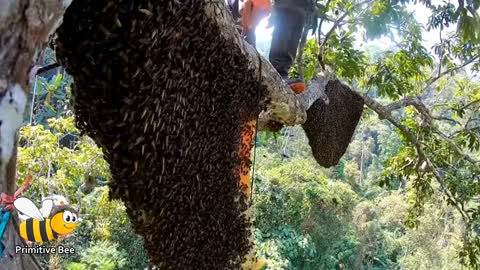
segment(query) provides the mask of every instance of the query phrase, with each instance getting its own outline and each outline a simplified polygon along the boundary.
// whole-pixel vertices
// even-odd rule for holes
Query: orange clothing
[[[241,11],[242,19],[242,26],[244,30],[251,30],[255,29],[258,24],[263,18],[267,17],[271,10],[271,0],[246,0]]]
[[[254,146],[256,126],[257,124],[256,120],[250,120],[245,122],[243,127],[240,146],[239,151],[239,155],[241,163],[239,170],[240,178],[240,186],[246,197],[249,202],[251,195],[251,175],[250,175],[252,163],[251,160],[251,153]]]

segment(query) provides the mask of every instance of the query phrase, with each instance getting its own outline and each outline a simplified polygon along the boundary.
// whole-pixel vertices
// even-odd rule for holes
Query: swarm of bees
[[[151,264],[160,269],[239,269],[251,247],[251,223],[246,214],[248,206],[239,181],[242,161],[238,154],[243,124],[255,119],[261,110],[265,89],[258,83],[255,71],[247,69],[248,63],[239,50],[221,36],[218,27],[202,11],[206,1],[191,0],[179,1],[161,0],[157,1],[137,0],[99,1],[74,1],[65,14],[63,24],[57,32],[57,57],[76,81],[72,89],[77,125],[89,134],[103,150],[111,170],[110,196],[123,200],[135,230],[143,236]]]
[[[337,80],[330,80],[326,86],[325,92],[329,100],[329,104],[325,105],[321,100],[317,100],[307,111],[307,121],[302,125],[309,140],[313,156],[320,165],[326,167],[337,165],[339,161],[346,151],[362,114],[364,105],[363,99],[357,94],[349,89],[350,88]]]

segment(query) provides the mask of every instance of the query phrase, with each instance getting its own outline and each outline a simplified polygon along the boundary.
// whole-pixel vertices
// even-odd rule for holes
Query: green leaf
[[[58,73],[55,78],[54,83],[53,81],[53,86],[55,90],[59,88],[62,82],[63,75],[61,74],[63,73]]]

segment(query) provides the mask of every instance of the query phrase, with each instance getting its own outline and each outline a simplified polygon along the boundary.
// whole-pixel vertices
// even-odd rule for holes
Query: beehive
[[[329,99],[329,104],[325,105],[321,100],[316,101],[307,111],[307,121],[302,125],[309,140],[309,144],[311,147],[313,156],[320,165],[326,167],[337,165],[339,161],[346,151],[362,114],[364,105],[363,99],[358,94],[354,92],[347,86],[337,80],[330,80],[326,86],[325,92]]]
[[[248,207],[240,183],[240,165],[245,163],[239,156],[243,125],[255,120],[261,109],[260,102],[264,97],[264,90],[258,83],[256,74],[247,68],[247,61],[233,44],[222,37],[215,24],[203,12],[205,1],[192,0],[180,1],[161,0],[157,1],[127,0],[108,1],[83,0],[73,2],[66,13],[63,24],[58,31],[57,57],[75,79],[72,91],[77,125],[89,134],[103,150],[111,170],[110,196],[123,200],[135,230],[143,236],[151,263],[160,269],[238,269],[251,247],[250,221],[244,215]]]

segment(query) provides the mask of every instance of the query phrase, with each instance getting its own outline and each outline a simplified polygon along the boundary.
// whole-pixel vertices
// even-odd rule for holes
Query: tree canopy
[[[444,200],[458,211],[466,225],[464,243],[464,249],[461,253],[465,263],[476,267],[478,263],[478,234],[477,221],[479,208],[477,203],[479,166],[478,152],[480,148],[479,133],[479,106],[480,100],[478,78],[480,51],[479,42],[480,22],[478,14],[479,1],[442,2],[430,1],[317,1],[317,14],[320,26],[315,40],[307,41],[303,60],[300,56],[299,68],[295,72],[303,71],[307,78],[315,74],[314,68],[324,65],[332,69],[337,76],[350,83],[356,91],[362,93],[367,107],[392,124],[402,140],[402,145],[397,153],[385,162],[385,169],[377,181],[382,185],[388,186],[403,181],[410,183],[413,188],[408,199],[411,204],[406,225],[413,227],[417,226],[426,202],[439,191]],[[358,47],[359,38],[369,42],[379,38],[388,39],[389,46],[385,49]],[[421,24],[418,19],[428,16],[427,24]],[[433,42],[432,48],[425,46]],[[424,12],[416,12],[416,7]],[[426,37],[434,40],[424,41]]]
[[[288,93],[262,57],[249,47],[238,50],[245,58],[235,63],[247,63],[249,75],[271,85],[265,94],[281,93],[286,95],[284,102],[292,107],[283,123],[285,127],[279,132],[262,131],[256,136],[253,204],[257,252],[268,260],[271,269],[461,269],[462,265],[474,269],[480,268],[480,80],[480,21],[478,0],[438,1],[352,0],[318,0],[310,21],[316,26],[313,33],[308,29],[304,31],[296,63],[290,72],[312,82],[322,73],[332,74],[361,96],[366,108],[348,151],[336,167],[324,169],[315,162],[302,129],[290,126],[306,118],[294,95]],[[80,253],[68,258],[53,256],[42,259],[42,263],[52,268],[87,269],[98,266],[102,269],[140,269],[147,266],[147,257],[142,240],[136,235],[120,201],[109,202],[105,185],[112,176],[101,149],[74,125],[75,114],[70,102],[82,94],[70,89],[77,73],[71,77],[62,70],[52,76],[36,77],[29,93],[29,104],[19,138],[17,184],[21,185],[27,175],[33,175],[36,180],[27,194],[40,200],[44,195],[59,192],[75,199],[78,188],[83,189],[84,220],[75,236],[65,241],[79,246]],[[5,72],[18,54],[1,54],[8,49],[4,38],[0,52],[1,60],[0,93],[3,89],[2,78],[12,77],[11,81],[24,80],[24,76],[11,76],[27,69],[16,66],[15,72]],[[43,55],[43,65],[56,61],[52,51],[47,49]],[[82,77],[83,85],[95,84],[100,74],[90,74],[91,78]],[[149,1],[135,1],[148,7],[140,12],[147,17],[157,11],[148,9]],[[231,30],[230,17],[216,22],[225,29]],[[214,3],[222,12],[216,16],[228,14],[222,0]],[[12,33],[0,25],[0,38]],[[228,48],[244,46],[238,38]],[[267,52],[268,44],[258,43],[261,52]],[[26,49],[31,50],[43,41],[39,39]],[[63,31],[63,38],[77,34]],[[93,33],[105,32],[99,25]],[[12,89],[10,78],[4,89]],[[0,23],[7,17],[0,11]],[[267,72],[256,72],[263,67]],[[240,36],[232,31],[231,36]]]

